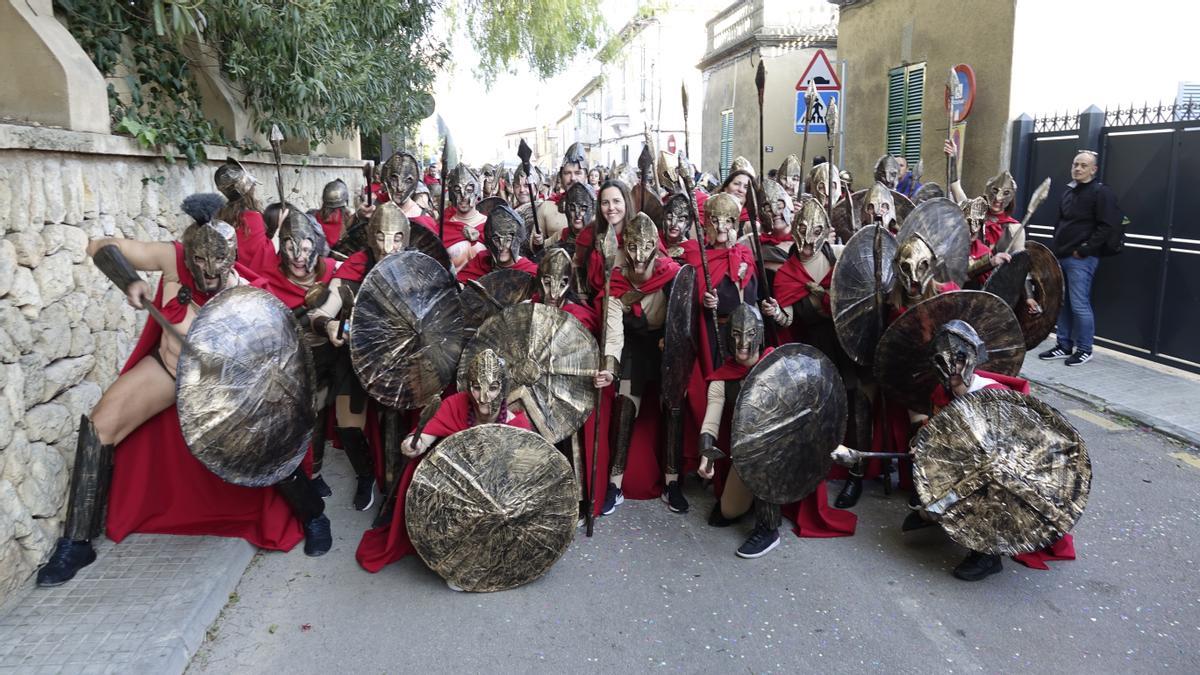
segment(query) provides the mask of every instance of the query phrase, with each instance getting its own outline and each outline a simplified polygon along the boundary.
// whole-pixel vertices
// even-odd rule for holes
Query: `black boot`
[[[314,557],[322,555],[330,550],[332,543],[330,521],[323,515],[325,503],[318,493],[312,480],[307,477],[300,468],[275,486],[292,510],[294,515],[301,521],[305,536],[305,554]]]
[[[857,503],[861,497],[863,476],[860,469],[857,474],[852,470],[835,500],[834,507],[841,509],[846,509],[853,508]]]
[[[963,581],[978,581],[988,576],[1002,571],[1002,561],[1000,555],[990,555],[972,551],[966,557],[953,571],[953,576]]]
[[[369,445],[363,430],[353,427],[338,427],[337,432],[347,456],[356,474],[356,487],[353,503],[354,508],[359,511],[365,511],[370,508],[374,500],[374,479],[372,458]]]
[[[53,587],[61,585],[73,578],[79,570],[95,561],[96,554],[90,540],[75,541],[65,537],[58,539],[53,553],[48,562],[37,573],[37,587]]]

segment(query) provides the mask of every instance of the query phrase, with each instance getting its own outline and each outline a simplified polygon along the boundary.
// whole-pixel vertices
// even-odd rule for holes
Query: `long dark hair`
[[[633,214],[633,206],[631,190],[624,181],[614,178],[610,178],[602,183],[596,197],[596,213],[593,223],[593,232],[599,231],[600,222],[604,217],[600,206],[601,200],[601,196],[606,189],[615,188],[619,190],[624,201],[625,207],[625,211],[623,220],[621,227],[622,232],[627,225],[631,222]]]
[[[254,188],[247,193],[235,199],[228,201],[217,214],[217,219],[221,220],[236,228],[243,227],[241,215],[246,211],[260,211],[263,210],[255,195]]]

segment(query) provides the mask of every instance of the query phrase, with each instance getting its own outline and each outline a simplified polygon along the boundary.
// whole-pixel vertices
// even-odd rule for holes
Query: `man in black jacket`
[[[1041,360],[1065,359],[1068,366],[1081,365],[1091,359],[1095,325],[1090,300],[1090,290],[1101,252],[1109,238],[1112,228],[1119,225],[1121,216],[1115,195],[1109,187],[1094,179],[1098,171],[1098,153],[1082,149],[1074,158],[1071,171],[1072,179],[1062,197],[1052,247],[1062,269],[1066,283],[1066,296],[1061,308],[1056,329],[1057,343],[1055,347],[1038,355]]]

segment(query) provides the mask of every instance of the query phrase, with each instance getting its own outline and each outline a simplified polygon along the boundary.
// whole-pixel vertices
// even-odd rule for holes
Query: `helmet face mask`
[[[519,214],[506,206],[498,206],[489,212],[484,228],[484,244],[492,258],[493,264],[499,267],[505,267],[510,265],[520,257],[520,249],[524,239],[524,224]]]
[[[327,211],[336,210],[348,207],[350,197],[349,190],[345,182],[340,179],[335,179],[324,186],[322,193],[322,208]]]
[[[564,305],[573,275],[573,265],[570,254],[564,249],[556,247],[548,250],[539,263],[536,282],[543,303],[560,308]]]
[[[689,200],[686,195],[676,194],[671,197],[664,208],[662,237],[667,244],[677,245],[691,236],[691,229],[692,225]]]
[[[891,230],[896,230],[895,210],[894,199],[890,190],[884,184],[876,182],[868,191],[862,209],[862,220],[864,224],[874,223]]]
[[[575,183],[568,189],[561,203],[568,222],[568,226],[573,233],[577,234],[585,228],[594,218],[596,201],[589,187],[583,183]]]
[[[876,182],[882,183],[889,189],[895,189],[900,176],[900,165],[898,160],[895,156],[885,155],[878,159],[875,168],[874,177]]]
[[[810,172],[808,181],[811,193],[822,203],[827,205],[830,201],[830,193],[832,189],[832,202],[837,203],[841,197],[842,189],[842,182],[837,167],[828,162],[813,167]],[[830,177],[831,167],[833,172],[833,179],[831,184]]]
[[[1016,187],[1014,177],[1006,170],[989,179],[986,184],[986,191],[989,211],[993,213],[1005,212],[1011,206],[1015,196]]]
[[[295,279],[305,279],[313,274],[322,252],[320,249],[325,237],[317,233],[317,227],[307,214],[296,211],[290,211],[278,230],[280,252],[284,265],[284,271]]]
[[[466,382],[477,424],[497,421],[504,406],[508,391],[508,374],[505,362],[492,349],[485,349],[475,356],[468,367],[466,375]]]
[[[939,380],[947,392],[953,393],[956,385],[969,389],[973,381],[977,367],[988,360],[987,348],[972,326],[961,320],[952,320],[939,328],[932,342],[932,361]]]
[[[913,234],[900,244],[896,256],[896,273],[899,287],[904,295],[911,299],[923,297],[932,285],[936,260],[932,249],[922,237]]]
[[[730,318],[730,332],[732,340],[734,358],[739,361],[745,361],[753,357],[760,352],[763,344],[765,328],[761,313],[752,305],[742,303],[732,314]]]
[[[824,208],[814,199],[805,199],[802,204],[792,223],[792,237],[796,251],[802,261],[808,261],[826,243],[830,230],[829,220]]]
[[[462,213],[469,212],[474,209],[479,199],[480,185],[478,176],[461,162],[447,175],[447,193],[457,212]]]
[[[800,163],[799,158],[794,155],[788,155],[783,162],[777,172],[777,181],[792,195],[798,198],[803,178],[803,168]]]
[[[403,152],[397,152],[385,162],[381,170],[381,179],[390,199],[401,205],[410,199],[420,180],[421,173],[418,161],[410,154]]]
[[[629,267],[627,275],[638,281],[646,280],[653,270],[658,253],[658,235],[657,228],[651,219],[643,213],[639,212],[626,227],[624,231],[622,245]]]
[[[410,236],[410,221],[397,204],[393,200],[380,205],[372,215],[367,227],[368,243],[378,261],[388,255],[401,251],[408,245]]]
[[[721,244],[732,246],[741,210],[741,205],[735,196],[722,192],[711,196],[705,203],[705,214],[704,225],[707,242],[710,246]]]
[[[970,235],[972,240],[982,240],[984,224],[987,216],[989,207],[987,198],[981,197],[977,197],[963,202],[962,210],[970,229]]]
[[[771,223],[770,228],[774,231],[787,231],[792,221],[794,212],[792,199],[783,186],[771,179],[764,179],[763,184],[764,201],[763,206],[765,220],[769,219]]]
[[[257,181],[237,159],[231,157],[215,171],[214,181],[218,190],[230,201],[250,195]]]
[[[182,238],[185,264],[196,285],[196,290],[209,295],[216,294],[227,287],[237,256],[237,240],[235,231],[229,224],[218,220],[213,220],[203,224],[194,223],[186,229]]]

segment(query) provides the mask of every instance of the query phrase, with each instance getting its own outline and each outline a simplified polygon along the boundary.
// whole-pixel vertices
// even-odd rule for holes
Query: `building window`
[[[720,175],[723,180],[727,175],[732,159],[732,150],[734,119],[734,113],[733,109],[728,109],[721,112],[720,152],[719,163]]]
[[[891,69],[888,74],[887,132],[886,146],[888,154],[906,158],[911,166],[920,161],[922,132],[921,115],[922,111],[925,75],[925,63],[920,63]]]

